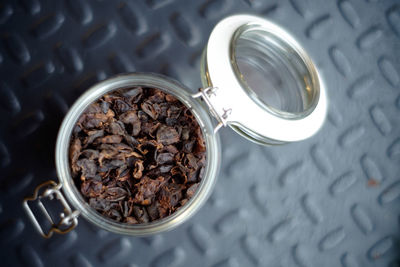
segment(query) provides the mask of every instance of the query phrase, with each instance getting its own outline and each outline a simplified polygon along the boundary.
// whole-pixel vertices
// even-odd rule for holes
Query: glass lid
[[[219,121],[221,125],[228,125],[240,134],[253,141],[262,144],[275,144],[303,140],[315,134],[322,125],[326,115],[327,104],[324,86],[319,74],[311,59],[305,51],[291,35],[277,25],[267,20],[255,16],[245,15],[236,15],[227,18],[218,23],[212,31],[202,59],[202,82],[208,92],[203,95],[213,114]]]

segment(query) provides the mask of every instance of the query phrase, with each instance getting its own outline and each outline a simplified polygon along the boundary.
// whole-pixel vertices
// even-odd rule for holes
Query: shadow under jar
[[[191,94],[189,89],[178,82],[165,76],[149,73],[131,73],[118,75],[94,85],[76,101],[64,119],[59,132],[56,147],[56,165],[59,182],[49,181],[36,188],[34,195],[24,200],[24,207],[35,228],[45,237],[50,237],[53,232],[65,233],[73,229],[78,223],[77,217],[81,215],[86,219],[101,228],[115,233],[138,236],[155,234],[172,229],[187,220],[200,209],[211,193],[217,178],[221,155],[218,132],[221,127],[228,126],[244,137],[259,144],[270,145],[303,140],[315,134],[322,125],[326,115],[327,103],[323,83],[312,61],[305,51],[291,35],[272,22],[255,16],[245,15],[235,15],[220,21],[213,30],[202,55],[201,66],[201,76],[203,87],[197,94]],[[194,196],[175,212],[165,218],[142,224],[130,224],[118,222],[101,215],[85,201],[72,179],[68,153],[73,129],[78,119],[88,106],[104,95],[118,89],[137,87],[156,88],[174,96],[184,104],[193,114],[200,126],[206,147],[206,164],[204,176]],[[40,200],[48,197],[60,200],[64,210],[57,222],[53,221]],[[28,202],[40,202],[39,206],[50,222],[50,230],[44,231]],[[214,125],[211,116],[218,122]],[[70,209],[68,202],[76,209]]]

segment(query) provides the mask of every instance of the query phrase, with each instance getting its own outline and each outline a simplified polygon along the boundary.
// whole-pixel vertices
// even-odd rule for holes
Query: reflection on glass
[[[244,88],[252,98],[256,102],[264,108],[281,116],[289,118],[297,117],[302,115],[311,109],[315,100],[318,96],[318,90],[313,90],[312,85],[312,78],[308,69],[304,62],[297,52],[293,50],[286,41],[256,25],[243,25],[236,33],[233,39],[232,46],[232,62],[238,77]]]

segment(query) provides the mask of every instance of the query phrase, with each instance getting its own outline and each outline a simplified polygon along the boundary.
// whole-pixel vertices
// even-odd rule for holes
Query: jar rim
[[[77,99],[65,117],[59,131],[56,143],[56,166],[58,178],[62,184],[63,191],[71,204],[80,211],[85,218],[94,224],[106,230],[121,234],[140,236],[150,235],[173,229],[188,219],[196,213],[209,197],[216,180],[217,174],[219,170],[220,154],[220,149],[219,136],[213,132],[213,124],[208,114],[200,103],[191,97],[188,88],[176,81],[166,76],[153,73],[126,73],[117,75],[95,84]],[[207,157],[206,159],[207,163],[204,176],[194,196],[178,210],[165,218],[148,223],[131,225],[117,222],[102,215],[92,208],[83,198],[72,178],[70,171],[69,157],[68,153],[72,131],[75,124],[82,112],[92,103],[108,92],[134,86],[152,87],[160,89],[175,96],[186,106],[190,109],[196,118],[202,131],[205,142]]]

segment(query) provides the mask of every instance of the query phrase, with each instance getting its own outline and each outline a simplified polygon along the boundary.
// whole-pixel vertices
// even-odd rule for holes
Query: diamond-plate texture
[[[396,1],[373,1],[353,0],[321,1],[289,0],[285,1],[235,0],[185,1],[169,0],[109,1],[67,0],[63,1],[23,0],[0,2],[0,169],[0,235],[2,266],[253,266],[399,266],[400,214],[400,4]],[[45,240],[36,233],[22,211],[21,200],[43,181],[56,178],[54,166],[54,144],[60,122],[73,101],[92,84],[113,74],[128,71],[147,71],[160,72],[176,78],[194,90],[200,86],[199,59],[211,29],[222,17],[240,12],[254,13],[277,22],[293,33],[311,54],[325,78],[330,103],[328,119],[322,130],[314,137],[304,142],[275,147],[262,147],[249,143],[228,129],[222,130],[223,152],[222,171],[212,196],[200,212],[188,222],[172,232],[146,238],[119,236],[99,229],[80,218],[78,228],[67,235]]]

